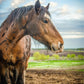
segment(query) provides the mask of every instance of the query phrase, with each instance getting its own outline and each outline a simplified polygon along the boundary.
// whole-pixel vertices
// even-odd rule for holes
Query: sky
[[[84,48],[84,0],[40,0],[41,4],[41,5],[46,6],[49,2],[50,4],[49,11],[51,14],[51,19],[56,28],[60,33],[64,40],[64,48]],[[0,0],[0,25],[2,24],[4,20],[5,20],[12,10],[18,7],[26,6],[30,5],[34,5],[36,1],[37,0]],[[36,41],[32,39],[32,48],[44,48],[44,46]],[[37,45],[35,44],[38,43]]]

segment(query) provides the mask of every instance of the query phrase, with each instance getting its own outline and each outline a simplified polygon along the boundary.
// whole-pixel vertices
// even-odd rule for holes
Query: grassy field
[[[29,62],[28,67],[28,68],[32,68],[45,69],[52,69],[50,68],[54,69],[57,69],[68,68],[76,66],[80,66],[84,65],[84,60],[49,60],[47,61],[39,61],[33,62]],[[30,59],[32,59],[31,57]]]
[[[84,67],[83,69],[84,65],[84,53],[78,52],[78,54],[76,54],[76,53],[71,51],[65,52],[63,52],[61,56],[57,54],[52,54],[52,55],[51,57],[49,52],[47,55],[41,50],[41,51],[34,52],[32,56],[30,57],[28,65],[28,69],[69,69],[74,68],[75,69],[79,69],[83,71],[84,71]],[[65,55],[64,57],[64,53],[66,53]]]

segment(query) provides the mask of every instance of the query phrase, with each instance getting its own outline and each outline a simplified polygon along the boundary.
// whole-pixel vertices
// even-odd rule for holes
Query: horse
[[[28,60],[30,56],[31,38],[32,37],[41,43],[45,45],[51,50],[57,53],[60,52],[62,52],[64,47],[64,43],[63,39],[60,34],[57,30],[53,24],[51,20],[51,16],[49,10],[48,12],[49,7],[49,3],[46,7],[42,6],[41,5],[39,0],[37,0],[35,4],[36,5],[32,5],[24,7],[20,7],[15,9],[11,12],[7,18],[2,24],[0,27],[0,84],[8,84],[7,70],[9,73],[9,77],[11,81],[11,84],[23,84],[26,82],[24,81],[25,71],[26,69],[28,64]]]

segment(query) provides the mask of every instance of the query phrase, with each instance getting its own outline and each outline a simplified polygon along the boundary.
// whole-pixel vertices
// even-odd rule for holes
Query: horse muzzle
[[[62,52],[63,52],[64,48],[64,45],[59,42],[57,43],[59,44],[51,44],[51,51],[53,51],[57,53]]]

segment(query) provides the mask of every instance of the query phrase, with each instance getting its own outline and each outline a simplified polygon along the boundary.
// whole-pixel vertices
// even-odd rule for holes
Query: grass
[[[76,70],[79,71],[82,72],[80,71],[84,72],[84,69],[80,69]]]
[[[29,62],[28,67],[29,68],[33,69],[31,68],[39,69],[64,69],[69,68],[67,69],[74,68],[75,65],[75,68],[79,69],[83,69],[83,66],[81,65],[84,65],[84,56],[82,55],[77,55],[77,56],[74,54],[68,54],[65,56],[60,56],[56,54],[51,55],[53,56],[42,54],[39,52],[35,52],[32,57],[30,57],[31,62]]]
[[[68,68],[73,66],[77,66],[84,65],[84,60],[49,60],[47,61],[32,62],[29,62],[28,67],[28,68],[32,68],[45,69],[54,68],[52,69],[63,68]]]

